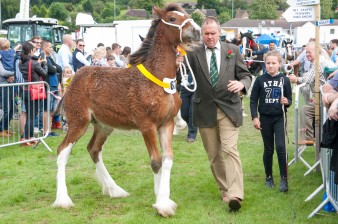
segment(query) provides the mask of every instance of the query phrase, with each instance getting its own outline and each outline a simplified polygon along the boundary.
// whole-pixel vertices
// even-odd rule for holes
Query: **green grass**
[[[273,189],[265,189],[264,184],[264,170],[262,160],[263,147],[260,133],[253,128],[250,117],[246,117],[240,132],[239,146],[244,172],[245,197],[242,209],[237,213],[229,213],[227,205],[220,200],[220,196],[210,170],[206,154],[199,135],[195,144],[189,144],[185,142],[186,130],[181,131],[179,135],[173,137],[173,145],[175,156],[171,179],[171,197],[178,205],[176,215],[169,218],[161,218],[151,206],[155,201],[153,190],[153,176],[146,148],[141,135],[138,131],[126,131],[116,130],[106,142],[103,157],[106,167],[116,182],[123,188],[130,193],[130,197],[119,199],[112,199],[101,194],[101,190],[94,177],[95,167],[87,152],[86,147],[92,132],[91,127],[75,146],[69,159],[66,172],[68,191],[76,207],[68,209],[55,208],[50,205],[55,201],[56,185],[56,149],[63,136],[44,139],[53,150],[53,154],[46,150],[41,143],[36,149],[17,146],[8,147],[0,149],[0,223],[176,223],[237,223],[241,224],[264,223],[337,223],[337,215],[333,213],[322,212],[311,219],[306,218],[321,202],[323,191],[318,194],[310,202],[303,202],[314,190],[321,185],[321,174],[314,172],[304,177],[307,168],[300,162],[289,167],[289,192],[285,194],[279,192],[278,166],[276,156],[274,158],[274,171],[277,187]],[[290,142],[288,147],[290,161],[293,157],[293,132],[292,109],[289,113],[289,130]],[[303,157],[312,165],[315,161],[314,147],[309,147]],[[248,108],[248,101],[246,97],[244,105]]]

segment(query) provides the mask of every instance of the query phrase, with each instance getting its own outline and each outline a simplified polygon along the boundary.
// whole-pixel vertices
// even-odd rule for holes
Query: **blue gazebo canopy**
[[[268,34],[263,34],[254,40],[256,41],[254,42],[261,44],[268,44],[272,41],[276,44],[277,44],[278,40],[274,37]]]

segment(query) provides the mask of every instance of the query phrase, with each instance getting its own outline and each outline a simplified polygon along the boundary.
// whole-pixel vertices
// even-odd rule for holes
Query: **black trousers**
[[[188,131],[187,138],[189,138],[196,139],[197,131],[198,133],[198,128],[194,126],[193,127],[192,112],[192,101],[194,92],[191,92],[187,90],[186,89],[183,85],[181,87],[180,96],[182,100],[181,111],[181,115],[184,121],[187,123],[188,127]],[[190,87],[192,90],[194,86],[190,86]]]
[[[261,129],[262,127],[261,134],[263,139],[264,145],[263,162],[264,164],[266,177],[273,176],[272,165],[273,167],[274,142],[276,146],[277,157],[279,165],[280,177],[287,177],[287,165],[288,167],[286,155],[285,138],[285,133],[284,120],[283,115],[277,116],[270,116],[260,115]]]

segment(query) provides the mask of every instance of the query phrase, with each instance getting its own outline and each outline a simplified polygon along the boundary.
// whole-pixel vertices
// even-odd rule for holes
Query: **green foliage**
[[[269,2],[269,4],[267,4],[266,0],[253,0],[251,5],[249,7],[249,15],[250,19],[276,19],[278,14],[277,15],[277,11],[278,5],[274,2]]]
[[[67,19],[69,15],[69,12],[66,10],[65,5],[59,2],[53,2],[50,7],[49,10],[49,16],[53,18],[55,18],[59,20],[63,20],[63,21]]]
[[[40,12],[39,16],[42,17],[47,17],[48,15],[48,10],[44,4],[42,4],[40,8]]]
[[[200,26],[201,26],[204,19],[201,14],[194,12],[193,12],[191,16],[192,19]]]
[[[39,13],[40,15],[40,10],[35,4],[32,8],[31,6],[31,13],[30,17],[35,15],[39,17],[40,17]]]
[[[232,19],[232,17],[231,12],[227,11],[226,11],[222,12],[222,13],[218,15],[218,19],[220,22],[220,24],[224,23]]]
[[[19,11],[20,4],[20,0],[1,0],[1,17],[2,21],[7,19],[14,18]]]
[[[236,213],[229,212],[227,204],[220,200],[220,195],[212,175],[206,153],[199,134],[196,143],[188,144],[185,140],[187,129],[181,131],[178,136],[173,136],[172,146],[175,154],[171,175],[170,184],[171,191],[170,197],[179,205],[175,216],[168,218],[161,218],[151,206],[155,201],[153,179],[149,158],[142,136],[138,131],[115,130],[107,140],[104,146],[103,159],[108,171],[116,182],[120,186],[131,194],[128,198],[111,198],[106,195],[102,195],[101,189],[94,177],[95,167],[86,149],[88,143],[93,132],[93,128],[90,124],[87,133],[75,144],[66,166],[66,177],[68,192],[76,207],[68,209],[55,208],[50,206],[55,199],[56,189],[56,150],[65,135],[61,131],[56,131],[62,136],[43,139],[53,149],[52,153],[46,150],[43,144],[39,144],[35,149],[17,146],[3,147],[0,151],[0,222],[5,224],[18,223],[102,223],[177,224],[205,223],[218,224],[262,224],[266,223],[291,224],[318,224],[323,223],[332,224],[337,223],[337,214],[321,211],[311,219],[306,218],[322,201],[323,189],[311,200],[306,202],[303,200],[322,184],[321,173],[312,172],[304,178],[304,174],[308,169],[300,160],[289,167],[289,192],[285,194],[279,192],[278,188],[279,180],[277,154],[274,154],[273,168],[277,187],[268,190],[264,185],[263,144],[260,132],[253,128],[251,118],[247,116],[244,120],[244,126],[240,127],[238,146],[243,167],[245,196],[242,209]],[[307,147],[303,156],[312,166],[315,162],[315,147]],[[289,136],[292,140],[294,124],[293,108],[289,108],[288,113],[288,126]],[[294,147],[291,139],[288,145],[289,160],[293,159]],[[249,99],[244,97],[245,112],[249,113]],[[11,123],[18,121],[14,119]]]
[[[82,4],[83,10],[87,13],[92,13],[94,8],[93,7],[93,6],[90,0],[85,0]]]
[[[333,5],[332,0],[322,0],[320,1],[321,11],[321,19],[328,19],[333,17],[334,13],[334,11],[332,11],[332,7]],[[337,6],[337,1],[335,5]]]

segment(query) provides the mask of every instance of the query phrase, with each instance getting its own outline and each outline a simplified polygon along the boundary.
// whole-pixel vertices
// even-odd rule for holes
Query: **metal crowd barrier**
[[[38,82],[15,83],[7,84],[0,84],[0,98],[1,102],[0,115],[0,148],[15,145],[23,144],[27,142],[33,144],[33,148],[37,147],[40,142],[46,147],[46,149],[52,152],[51,148],[47,145],[44,139],[48,136],[51,124],[50,117],[50,93],[50,87],[46,82],[40,81]],[[42,100],[37,100],[37,102],[33,104],[33,109],[29,101],[31,100],[27,90],[30,84],[41,84],[42,82],[46,87],[47,103]],[[31,110],[36,111],[37,109],[38,113],[33,115],[33,125],[36,126],[34,132],[34,136],[28,139],[21,137],[28,137],[23,135],[25,127],[29,129],[31,128],[30,122],[28,122],[31,114]],[[46,108],[47,115],[47,123],[43,122],[43,114]],[[38,108],[34,107],[38,104]],[[46,130],[45,134],[43,130]],[[27,102],[27,106],[25,102]]]
[[[311,218],[323,208],[326,204],[330,202],[336,211],[338,212],[338,185],[335,184],[334,181],[335,172],[331,171],[330,168],[330,164],[332,153],[332,149],[325,148],[321,148],[320,151],[320,160],[313,166],[312,170],[317,166],[316,164],[318,163],[320,165],[321,169],[323,183],[307,198],[306,197],[305,201],[309,201],[310,200],[322,190],[325,189],[325,192],[327,196],[327,198],[321,202],[313,212],[312,211],[308,217],[309,218]],[[323,125],[328,118],[327,115],[327,111],[325,107],[321,107],[323,108],[322,115],[321,123],[321,127],[323,127]]]
[[[288,166],[290,166],[294,163],[298,162],[299,159],[307,168],[311,169],[312,167],[302,156],[303,153],[307,147],[306,145],[298,145],[299,139],[300,134],[301,136],[301,132],[304,132],[304,128],[300,126],[300,118],[301,120],[300,112],[299,108],[301,108],[306,105],[306,100],[300,92],[301,88],[305,87],[307,83],[302,83],[302,84],[295,86],[294,90],[295,92],[295,98],[294,103],[295,107],[294,112],[295,119],[294,134],[294,146],[295,144],[294,153],[294,157],[288,164]]]

